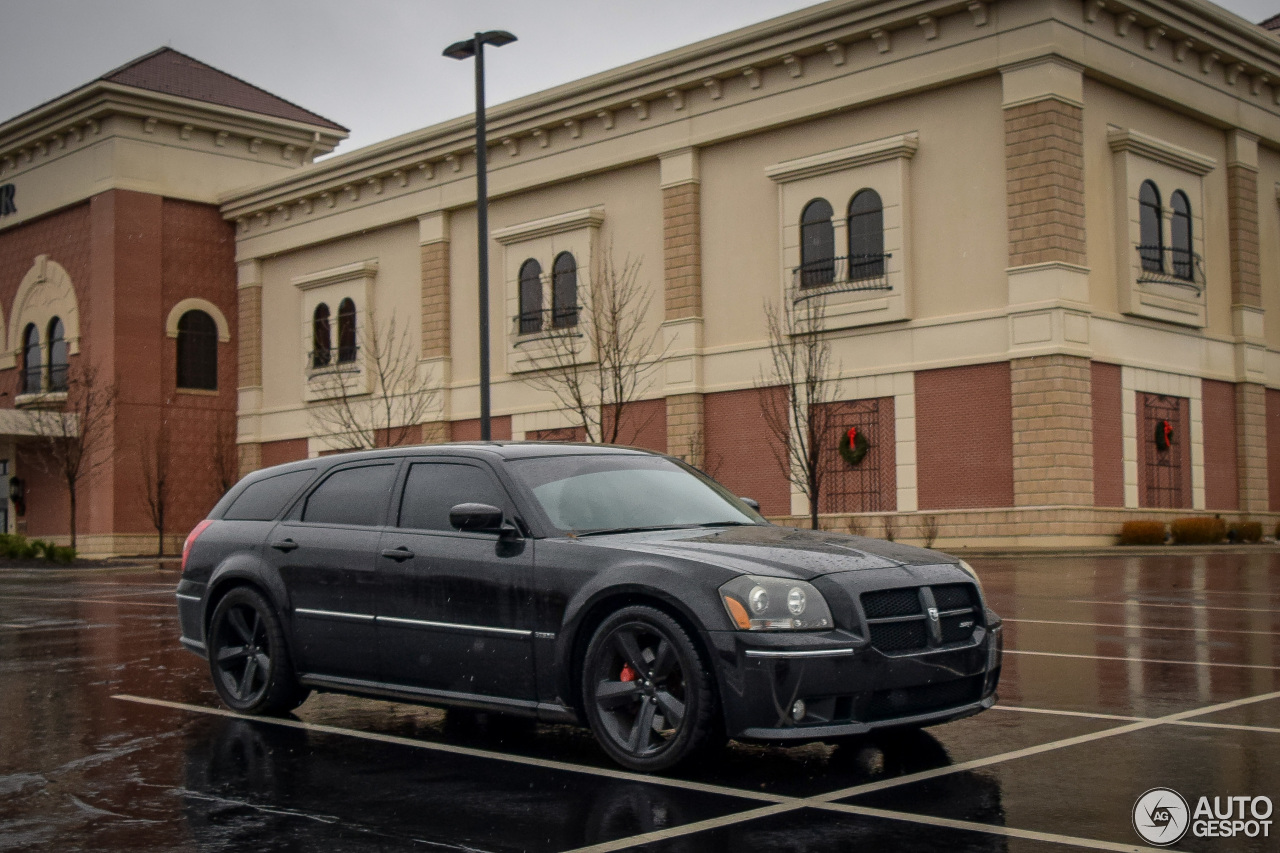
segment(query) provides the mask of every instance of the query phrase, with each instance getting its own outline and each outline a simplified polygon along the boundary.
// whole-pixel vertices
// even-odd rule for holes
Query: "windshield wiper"
[[[617,534],[652,531],[680,529],[688,529],[689,525],[662,525],[660,526],[641,526],[597,529],[579,532],[574,532],[574,536],[581,537],[611,534]]]
[[[697,526],[706,528],[713,527],[749,526],[757,526],[757,523],[753,522],[735,521],[718,521],[716,522],[709,522],[700,524]]]

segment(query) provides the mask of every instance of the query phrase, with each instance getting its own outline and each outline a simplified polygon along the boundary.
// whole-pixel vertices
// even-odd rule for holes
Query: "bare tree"
[[[815,295],[797,300],[786,299],[780,311],[772,302],[764,305],[770,344],[770,363],[757,381],[763,418],[767,428],[775,439],[771,446],[776,460],[789,479],[808,499],[811,529],[819,529],[818,512],[823,476],[821,464],[822,450],[834,424],[834,383],[830,381],[830,347],[823,333],[825,315],[823,297]]]
[[[535,388],[552,393],[563,409],[567,409],[584,432],[588,443],[616,443],[622,433],[625,408],[647,390],[651,376],[666,352],[660,341],[660,329],[645,330],[645,320],[652,302],[652,293],[640,280],[641,261],[628,256],[620,266],[615,263],[611,246],[600,254],[585,289],[579,291],[583,302],[574,325],[553,326],[542,339],[545,349],[536,358],[541,368],[527,375],[523,381]],[[637,435],[645,427],[644,423],[630,426]]]
[[[222,413],[218,413],[215,423],[215,431],[210,470],[213,484],[221,497],[239,480],[238,448],[236,442],[237,429],[234,414],[229,418]]]
[[[51,472],[63,479],[68,491],[71,547],[77,547],[77,508],[79,488],[99,469],[108,463],[113,456],[112,431],[117,393],[115,383],[105,382],[97,367],[80,358],[67,371],[66,403],[62,405],[44,405],[26,410],[32,432],[41,444],[45,461]]]
[[[371,311],[361,334],[358,365],[369,371],[367,390],[353,387],[349,372],[341,365],[322,371],[309,381],[321,387],[324,401],[310,408],[309,415],[314,427],[336,447],[353,450],[412,443],[427,413],[437,398],[438,389],[434,383],[421,377],[411,327],[399,326],[394,316],[385,324],[379,324]]]
[[[162,418],[154,430],[147,428],[140,433],[137,440],[137,448],[141,463],[142,480],[141,485],[144,499],[147,505],[152,523],[158,534],[157,557],[163,557],[166,513],[170,496],[170,429],[167,421]]]

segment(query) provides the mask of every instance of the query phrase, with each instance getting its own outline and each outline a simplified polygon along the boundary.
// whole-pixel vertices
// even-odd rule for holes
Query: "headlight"
[[[982,585],[980,580],[973,567],[964,560],[960,560],[958,563],[959,568],[970,576],[976,583],[980,591],[982,591]]]
[[[741,630],[813,630],[833,627],[833,621],[828,606],[820,592],[809,583],[767,577],[743,576],[730,581],[722,586],[719,591],[732,622]]]

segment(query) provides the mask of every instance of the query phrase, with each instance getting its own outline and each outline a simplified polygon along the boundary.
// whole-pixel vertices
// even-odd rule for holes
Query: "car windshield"
[[[714,481],[672,460],[659,456],[617,455],[543,457],[511,461],[509,468],[526,484],[553,525],[562,530],[582,534],[680,527],[748,525],[764,522],[757,513]]]

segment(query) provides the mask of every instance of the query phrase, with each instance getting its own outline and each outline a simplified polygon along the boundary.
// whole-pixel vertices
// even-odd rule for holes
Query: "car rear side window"
[[[507,502],[503,491],[490,474],[480,468],[462,464],[434,463],[417,463],[410,466],[399,513],[399,527],[411,529],[454,531],[449,519],[450,508],[461,503],[482,503],[502,508]]]
[[[301,521],[313,523],[371,526],[381,525],[389,492],[393,487],[396,465],[390,463],[341,469],[327,477],[308,497]]]
[[[286,502],[315,475],[314,469],[306,469],[276,475],[250,484],[234,501],[222,518],[227,520],[264,521],[271,520],[277,517],[285,507]]]

